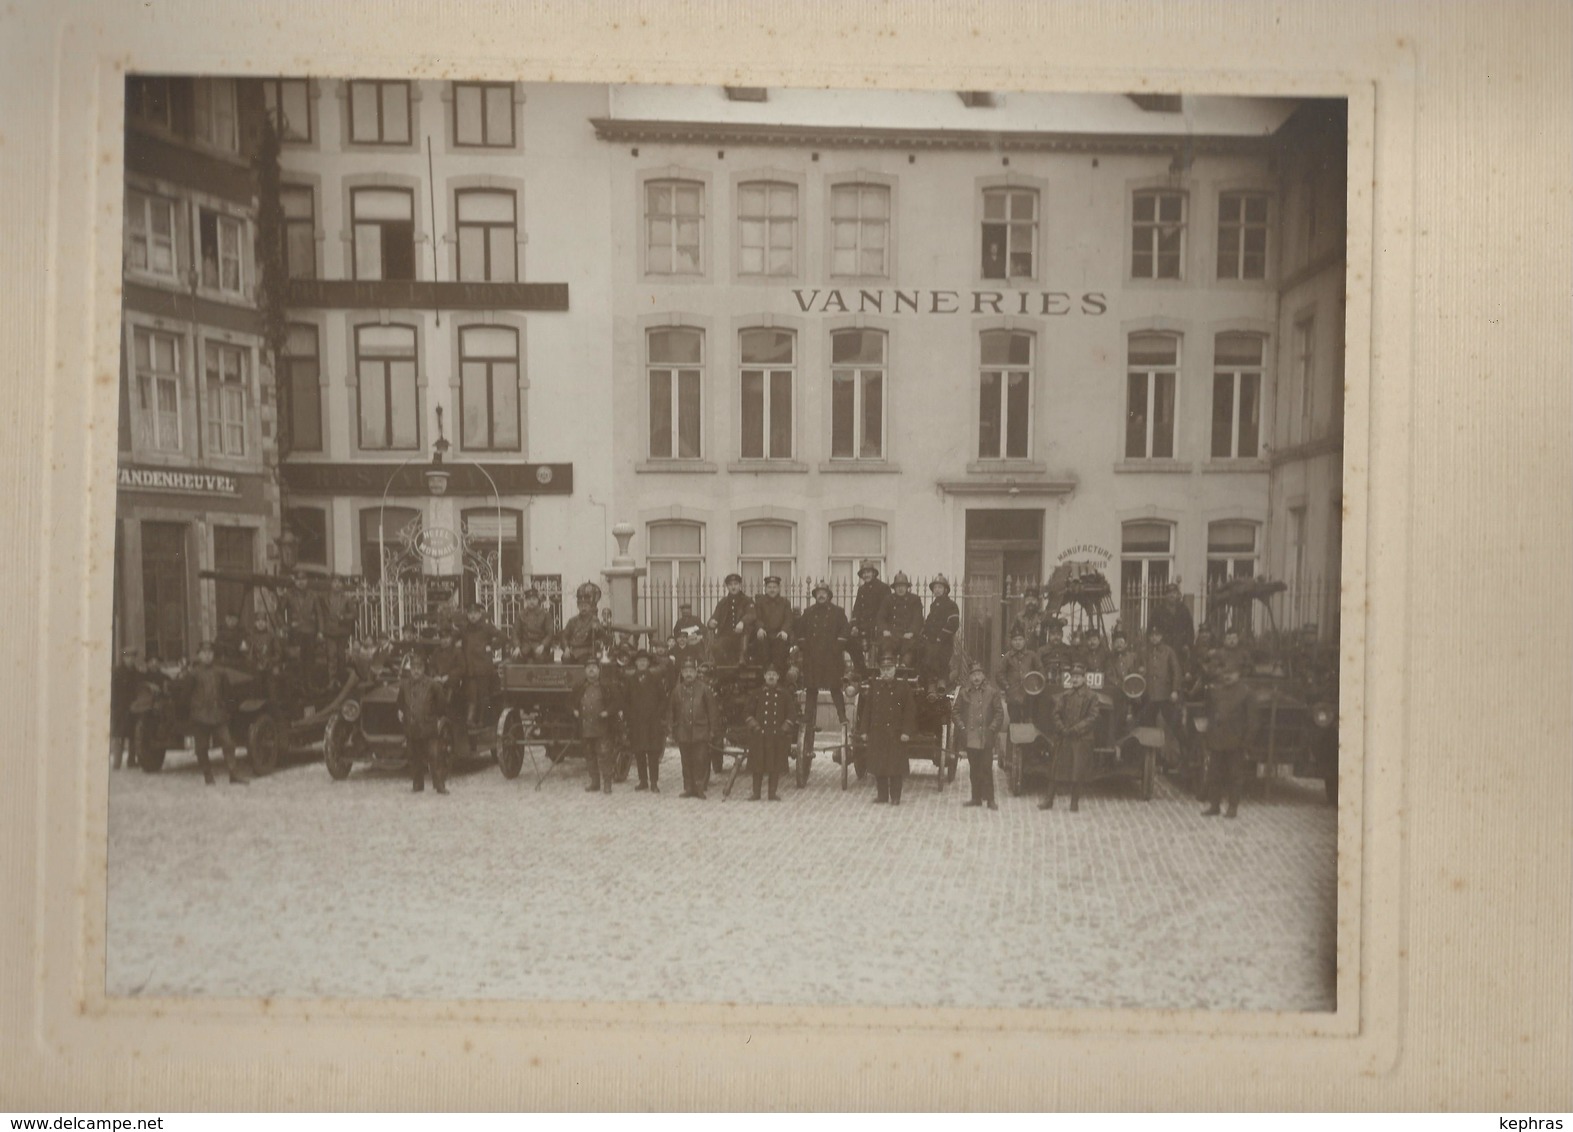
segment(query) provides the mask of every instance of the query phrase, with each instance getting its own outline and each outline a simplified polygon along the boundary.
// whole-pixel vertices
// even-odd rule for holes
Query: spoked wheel
[[[283,727],[273,715],[263,712],[253,721],[247,731],[247,748],[253,771],[255,775],[269,775],[276,769],[281,754]]]
[[[134,726],[132,741],[132,757],[145,773],[156,773],[162,769],[166,753],[161,744],[155,750],[150,734],[151,729],[145,719],[138,719]]]
[[[526,752],[524,742],[525,737],[523,728],[516,724],[508,727],[501,737],[496,750],[496,757],[500,770],[506,779],[514,779],[520,774]]]
[[[349,750],[353,726],[336,715],[328,723],[324,733],[323,746],[324,763],[332,779],[339,781],[348,777],[353,765]]]
[[[1014,743],[1007,748],[1007,788],[1012,796],[1020,796],[1024,791],[1025,787],[1024,758],[1022,751]]]

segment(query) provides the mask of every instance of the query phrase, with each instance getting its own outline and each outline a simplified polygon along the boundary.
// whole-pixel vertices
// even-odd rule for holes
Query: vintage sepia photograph
[[[1339,1009],[1339,752],[1349,114],[1344,99],[1171,93],[875,90],[133,73],[125,81],[123,236],[109,733],[104,991],[108,998],[359,999],[1226,1011],[1328,1014]]]

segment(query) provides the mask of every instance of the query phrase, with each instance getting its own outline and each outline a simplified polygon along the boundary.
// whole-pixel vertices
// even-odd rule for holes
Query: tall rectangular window
[[[484,594],[477,592],[477,582],[483,590],[495,581],[505,584],[517,584],[523,577],[522,513],[513,509],[500,509],[495,506],[466,509],[461,514],[461,524],[467,549],[465,568],[466,602],[479,600]],[[489,606],[497,599],[482,602]]]
[[[235,81],[231,79],[198,79],[193,83],[195,136],[199,141],[228,153],[239,152],[238,120]]]
[[[519,451],[521,447],[519,389],[518,333],[510,327],[463,327],[460,332],[462,443],[468,449]]]
[[[414,327],[401,325],[371,325],[355,328],[356,363],[359,395],[359,447],[366,449],[414,449],[419,447],[418,413],[417,409],[416,332]]]
[[[178,278],[175,232],[176,228],[176,202],[163,198],[128,190],[125,199],[126,262],[130,269],[170,279]]]
[[[704,185],[698,181],[651,180],[645,185],[646,272],[657,275],[699,275],[703,269],[703,223]]]
[[[795,336],[791,331],[768,329],[744,330],[741,335],[741,402],[742,432],[741,455],[742,459],[791,459],[793,452],[793,388],[795,357]]]
[[[690,328],[662,328],[649,330],[646,337],[649,404],[649,456],[653,459],[698,459],[701,455],[703,332]]]
[[[136,394],[135,432],[137,449],[151,451],[179,452],[182,448],[181,419],[182,378],[181,371],[181,341],[175,335],[138,328],[133,331],[134,379]]]
[[[835,331],[832,335],[832,436],[831,459],[883,459],[885,454],[886,334],[880,331],[863,329]]]
[[[361,572],[366,581],[375,583],[385,576],[419,571],[420,554],[414,548],[422,528],[421,512],[411,508],[383,505],[363,509],[360,513]]]
[[[1036,276],[1036,251],[1038,236],[1038,194],[1035,190],[1019,188],[986,189],[983,194],[984,216],[982,227],[982,277],[986,279],[1032,278]]]
[[[323,431],[318,331],[312,324],[292,324],[288,327],[283,358],[283,379],[288,390],[290,418],[290,449],[297,451],[323,451]]]
[[[661,521],[647,524],[647,577],[650,600],[647,612],[653,626],[663,635],[669,633],[677,615],[679,603],[687,600],[701,616],[709,615],[702,609],[701,590],[705,569],[704,524],[685,521]]]
[[[1121,584],[1121,621],[1128,631],[1137,628],[1145,629],[1153,600],[1162,594],[1173,573],[1173,553],[1174,529],[1172,524],[1159,521],[1130,521],[1122,525]]]
[[[453,83],[454,141],[460,146],[507,148],[515,144],[513,85],[509,83]]]
[[[739,273],[747,275],[788,276],[796,271],[797,189],[794,185],[770,182],[752,182],[739,185],[738,193],[739,247]]]
[[[1232,579],[1254,577],[1256,572],[1258,524],[1242,520],[1227,520],[1210,523],[1208,527],[1207,571],[1207,589],[1210,593]]]
[[[188,524],[144,521],[141,525],[143,590],[144,644],[147,656],[156,656],[165,662],[186,657],[188,613],[187,589],[189,574],[187,551]]]
[[[1183,275],[1187,202],[1187,194],[1177,191],[1147,190],[1135,193],[1133,199],[1132,261],[1131,272],[1133,279],[1181,279]]]
[[[843,521],[830,524],[830,537],[829,576],[832,581],[852,585],[864,560],[873,561],[884,572],[886,528],[884,523],[869,521]]]
[[[1179,336],[1170,334],[1132,334],[1128,343],[1127,396],[1127,417],[1125,455],[1126,459],[1173,458],[1175,453],[1175,407],[1178,366]]]
[[[513,192],[494,190],[460,190],[456,196],[456,207],[458,238],[458,277],[462,282],[483,281],[514,282],[517,278],[516,258],[517,242],[516,199]]]
[[[243,221],[202,207],[198,212],[198,243],[201,260],[201,281],[203,287],[233,296],[243,295],[243,253],[245,225]]]
[[[358,80],[349,82],[350,122],[350,141],[362,144],[408,144],[411,139],[411,117],[410,84],[404,81],[385,81]]]
[[[204,346],[205,395],[203,408],[206,419],[206,441],[209,454],[243,458],[247,449],[247,410],[249,399],[246,351],[233,345],[209,341]]]
[[[318,507],[292,507],[285,511],[284,524],[297,538],[297,562],[328,566],[327,511]]]
[[[1261,397],[1264,345],[1261,336],[1241,334],[1221,334],[1215,338],[1212,420],[1211,455],[1215,458],[1252,458],[1259,455]]]
[[[297,279],[316,278],[316,228],[313,190],[310,186],[285,185],[280,188],[280,201],[283,217],[284,258],[287,277]]]
[[[1291,428],[1290,434],[1302,440],[1310,439],[1314,431],[1315,386],[1316,375],[1314,350],[1315,324],[1314,317],[1307,316],[1296,321],[1294,331],[1295,376],[1300,396],[1298,427]]]
[[[1268,194],[1259,192],[1228,192],[1220,195],[1217,255],[1217,278],[1222,279],[1257,280],[1265,278],[1268,235]]]
[[[889,188],[883,185],[855,183],[833,186],[831,194],[832,251],[831,275],[888,277],[889,272],[889,246],[891,209]]]
[[[415,279],[414,208],[413,192],[403,189],[354,189],[351,200],[354,238],[354,277],[358,280],[411,280]]]
[[[981,357],[978,446],[978,459],[1024,459],[1030,456],[1030,428],[1032,401],[1033,336],[1027,332],[988,331],[981,334],[980,353]]]
[[[776,576],[782,578],[783,592],[789,592],[795,569],[795,525],[787,522],[751,522],[739,525],[739,561],[738,570],[750,592],[758,592],[765,577]]]
[[[309,81],[304,79],[269,79],[262,82],[265,109],[272,119],[282,142],[311,142],[313,134],[310,107]]]

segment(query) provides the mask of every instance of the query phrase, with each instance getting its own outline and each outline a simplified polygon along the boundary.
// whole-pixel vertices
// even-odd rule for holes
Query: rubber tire
[[[1008,792],[1013,796],[1021,796],[1025,790],[1025,760],[1019,748],[1013,743],[1007,746],[1007,771],[1006,776]]]
[[[353,766],[353,762],[342,749],[348,741],[348,730],[352,725],[335,715],[326,725],[323,742],[324,763],[332,780],[341,781],[348,777]]]
[[[149,748],[146,733],[147,729],[145,719],[138,719],[134,726],[132,740],[132,756],[144,773],[156,773],[162,769],[166,753],[162,747],[155,752]]]
[[[1145,752],[1141,782],[1141,796],[1143,800],[1150,801],[1153,797],[1155,786],[1157,755],[1156,749],[1148,748]]]
[[[280,736],[282,725],[275,717],[265,712],[254,719],[247,732],[247,750],[253,774],[258,777],[270,774],[277,768],[281,752]]]
[[[622,784],[627,782],[633,763],[633,759],[631,753],[625,750],[618,750],[614,764],[613,783]]]
[[[511,780],[517,778],[521,772],[525,754],[522,730],[516,723],[508,729],[501,738],[495,752],[497,763],[504,777]]]

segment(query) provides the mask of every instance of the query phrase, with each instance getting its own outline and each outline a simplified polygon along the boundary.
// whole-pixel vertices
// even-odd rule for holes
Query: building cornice
[[[1270,458],[1271,466],[1276,469],[1290,463],[1309,459],[1324,455],[1343,452],[1343,437],[1340,433],[1328,436],[1273,451]]]
[[[598,140],[621,143],[654,143],[745,146],[877,148],[936,151],[959,150],[998,152],[1058,152],[1106,154],[1265,155],[1272,153],[1272,137],[1177,134],[1090,134],[1044,131],[942,130],[880,127],[591,118]]]
[[[1046,495],[1067,495],[1074,491],[1078,483],[1074,475],[1062,474],[1057,476],[1026,475],[1022,476],[998,475],[990,476],[974,475],[963,478],[937,480],[936,485],[942,492],[952,495],[991,495],[995,496]]]

